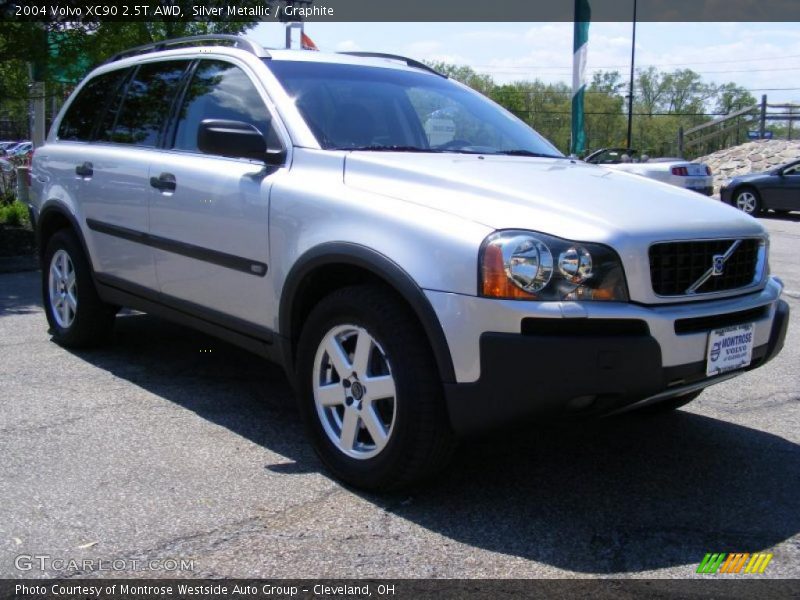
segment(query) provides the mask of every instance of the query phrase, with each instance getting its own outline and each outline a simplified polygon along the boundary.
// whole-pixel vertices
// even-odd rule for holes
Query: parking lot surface
[[[118,318],[114,343],[102,350],[71,352],[50,342],[40,301],[38,272],[0,274],[0,577],[102,576],[283,577],[486,577],[509,578],[601,576],[691,578],[706,552],[774,552],[764,577],[800,577],[800,350],[800,216],[761,219],[772,234],[771,267],[784,281],[792,315],[784,352],[768,366],[706,390],[698,400],[674,414],[655,417],[626,416],[590,422],[537,425],[463,444],[449,470],[425,489],[383,497],[349,490],[330,478],[306,442],[287,381],[278,368],[215,339],[143,314],[123,314]],[[43,555],[56,559],[121,561],[122,571],[61,570],[19,560],[18,556]],[[185,571],[164,570],[171,560],[191,561]]]

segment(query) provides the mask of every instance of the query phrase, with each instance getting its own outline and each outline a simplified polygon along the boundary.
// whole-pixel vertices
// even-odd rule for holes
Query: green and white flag
[[[585,150],[584,103],[584,98],[586,83],[586,70],[589,26],[591,18],[591,12],[588,0],[575,0],[574,38],[572,104],[572,120],[571,153],[578,154]]]

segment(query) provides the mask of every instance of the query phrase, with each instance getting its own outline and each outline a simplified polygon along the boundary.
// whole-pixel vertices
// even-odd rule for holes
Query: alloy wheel
[[[326,435],[336,448],[344,454],[352,458],[363,460],[375,457],[385,448],[392,435],[396,418],[396,384],[385,352],[374,338],[365,328],[350,324],[333,327],[322,339],[317,350],[313,368],[313,391],[316,410]]]
[[[737,195],[736,202],[737,208],[748,214],[754,214],[756,211],[758,206],[758,202],[754,194],[748,191],[743,191]]]
[[[60,248],[53,256],[50,263],[48,284],[49,298],[53,316],[58,326],[67,330],[74,322],[77,312],[78,303],[76,274],[73,263],[68,253]]]

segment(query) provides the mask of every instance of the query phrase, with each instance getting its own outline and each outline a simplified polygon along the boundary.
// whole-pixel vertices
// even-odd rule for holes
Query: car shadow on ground
[[[622,417],[591,422],[534,427],[465,443],[450,468],[434,482],[410,493],[386,495],[359,494],[380,508],[459,543],[585,573],[602,574],[648,570],[699,563],[705,552],[753,552],[782,542],[800,531],[798,477],[800,458],[799,446],[772,434],[683,411],[659,417]],[[114,344],[103,350],[75,353],[85,360],[289,459],[264,468],[290,477],[293,473],[326,472],[306,441],[289,385],[281,370],[252,355],[207,336],[146,315],[130,314],[118,317]]]

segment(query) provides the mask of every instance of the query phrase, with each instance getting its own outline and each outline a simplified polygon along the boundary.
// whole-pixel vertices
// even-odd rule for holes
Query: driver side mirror
[[[198,131],[197,140],[198,149],[203,153],[236,158],[245,158],[262,161],[269,165],[282,165],[286,157],[286,150],[282,148],[269,148],[263,134],[253,125],[240,121],[211,119],[201,121]]]

